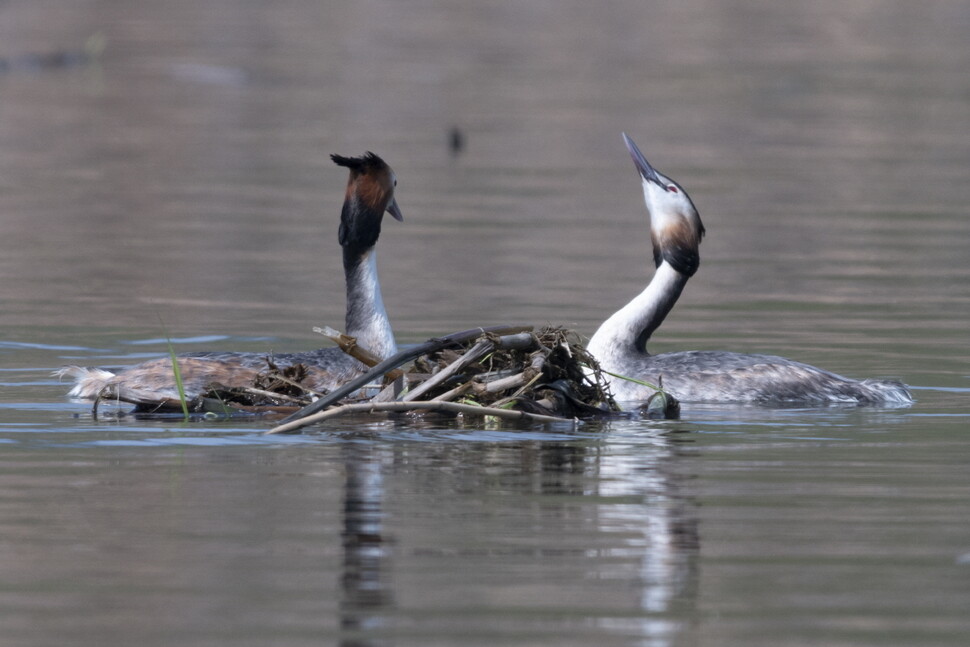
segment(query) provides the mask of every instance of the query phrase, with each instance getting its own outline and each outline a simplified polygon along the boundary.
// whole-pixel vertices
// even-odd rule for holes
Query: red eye
[[[668,185],[667,188],[668,191],[671,192],[675,193],[679,193],[678,189],[673,185]]]

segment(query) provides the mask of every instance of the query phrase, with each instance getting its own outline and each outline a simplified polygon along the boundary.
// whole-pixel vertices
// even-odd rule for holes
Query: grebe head
[[[339,235],[341,246],[352,247],[363,250],[374,246],[379,236],[384,212],[390,213],[396,220],[403,221],[403,217],[394,195],[397,182],[395,174],[387,163],[374,153],[368,152],[360,157],[346,157],[338,155],[330,155],[335,164],[349,168],[350,172],[342,215]]]
[[[698,248],[705,231],[702,221],[688,194],[678,183],[656,170],[646,159],[630,137],[623,132],[623,138],[641,179],[645,203],[650,218],[651,234],[655,264],[658,266],[665,260],[681,273],[691,276],[696,272],[699,264]]]

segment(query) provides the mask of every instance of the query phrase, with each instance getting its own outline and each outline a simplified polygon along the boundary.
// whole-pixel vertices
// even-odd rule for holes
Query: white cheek
[[[680,194],[673,194],[664,190],[654,183],[644,181],[643,186],[644,197],[647,205],[651,220],[651,226],[662,230],[669,224],[678,220],[677,214],[682,211],[681,204],[684,200]]]
[[[672,226],[679,224],[681,221],[676,211],[664,210],[656,215],[651,214],[651,228],[655,231],[663,231]]]

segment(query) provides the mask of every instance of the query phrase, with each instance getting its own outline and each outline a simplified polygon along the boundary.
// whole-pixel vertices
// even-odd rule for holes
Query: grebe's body
[[[381,358],[389,357],[398,351],[383,302],[377,273],[375,245],[379,237],[384,213],[389,213],[398,220],[404,219],[394,196],[396,181],[393,171],[379,156],[368,153],[361,157],[331,156],[335,163],[350,170],[339,230],[339,241],[342,248],[347,297],[345,333],[356,338],[359,345]],[[280,368],[301,364],[308,370],[302,385],[321,393],[331,390],[364,372],[365,366],[336,347],[305,352],[280,354],[217,352],[182,353],[178,357],[179,370],[186,398],[195,398],[215,382],[228,387],[252,385],[255,377],[269,368],[267,358]],[[68,395],[92,400],[100,398],[118,400],[149,408],[179,400],[171,359],[163,358],[145,362],[113,372],[98,368],[66,367],[58,375],[74,377],[77,382]]]
[[[803,403],[808,404],[843,403],[896,405],[913,402],[908,390],[900,381],[854,380],[808,365],[777,356],[714,351],[687,351],[649,355],[646,343],[673,307],[690,277],[696,272],[699,264],[699,246],[705,230],[694,205],[681,186],[652,167],[629,137],[624,138],[641,178],[650,224],[656,273],[644,291],[604,322],[589,341],[588,349],[608,373],[657,384],[683,402]],[[644,400],[654,393],[654,388],[607,374],[613,396],[622,401]]]

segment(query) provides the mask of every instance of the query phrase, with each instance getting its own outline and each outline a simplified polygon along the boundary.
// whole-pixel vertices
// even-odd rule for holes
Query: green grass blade
[[[602,373],[604,373],[613,377],[621,379],[651,388],[659,392],[665,392],[663,388],[648,382],[627,376],[600,369]]]
[[[172,365],[174,378],[182,410],[186,421],[190,418],[187,399],[175,350],[170,338],[166,331],[165,336]],[[160,323],[164,330],[164,325],[159,314]]]

